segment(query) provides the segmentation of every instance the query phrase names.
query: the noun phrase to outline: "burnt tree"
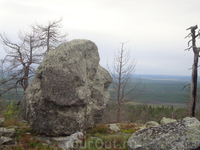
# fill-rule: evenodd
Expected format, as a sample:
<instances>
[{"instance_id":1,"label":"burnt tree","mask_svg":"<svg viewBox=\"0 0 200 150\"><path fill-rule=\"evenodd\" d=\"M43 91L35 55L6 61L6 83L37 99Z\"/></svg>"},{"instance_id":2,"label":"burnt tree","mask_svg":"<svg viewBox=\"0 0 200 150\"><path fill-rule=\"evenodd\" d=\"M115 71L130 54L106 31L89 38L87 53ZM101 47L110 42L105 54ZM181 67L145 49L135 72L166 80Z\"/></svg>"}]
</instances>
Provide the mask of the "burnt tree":
<instances>
[{"instance_id":1,"label":"burnt tree","mask_svg":"<svg viewBox=\"0 0 200 150\"><path fill-rule=\"evenodd\" d=\"M48 24L46 25L40 25L38 24L32 25L33 30L39 34L40 38L41 41L42 39L45 49L46 49L45 54L46 54L51 50L52 50L59 45L64 42L66 42L66 38L67 34L66 33L62 34L60 33L59 29L63 28L62 27L61 23L62 19L62 18L56 21L48 22Z\"/></svg>"},{"instance_id":2,"label":"burnt tree","mask_svg":"<svg viewBox=\"0 0 200 150\"><path fill-rule=\"evenodd\" d=\"M191 49L192 49L194 54L194 58L192 67L192 71L191 86L190 96L189 109L189 116L191 117L195 117L195 111L197 96L197 89L198 73L198 63L200 48L196 47L196 39L199 35L200 33L197 33L196 35L196 29L199 27L197 25L193 26L192 26L186 30L190 30L190 32L186 37L186 38L191 37L191 40L188 41L188 46L189 48L185 49L189 51ZM190 47L190 43L192 43L191 45Z\"/></svg>"}]
</instances>

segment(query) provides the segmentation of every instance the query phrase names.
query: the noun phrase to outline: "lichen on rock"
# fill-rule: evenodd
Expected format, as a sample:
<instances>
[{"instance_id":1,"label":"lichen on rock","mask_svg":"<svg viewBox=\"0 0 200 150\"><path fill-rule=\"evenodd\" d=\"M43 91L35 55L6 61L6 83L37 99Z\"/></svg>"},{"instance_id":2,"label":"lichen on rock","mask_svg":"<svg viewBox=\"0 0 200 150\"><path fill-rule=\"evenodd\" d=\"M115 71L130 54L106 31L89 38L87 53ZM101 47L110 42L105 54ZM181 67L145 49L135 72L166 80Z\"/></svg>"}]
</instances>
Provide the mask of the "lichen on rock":
<instances>
[{"instance_id":1,"label":"lichen on rock","mask_svg":"<svg viewBox=\"0 0 200 150\"><path fill-rule=\"evenodd\" d=\"M50 51L38 68L32 81L25 92L25 94L21 104L24 117L35 131L49 135L69 135L91 126L100 121L106 104L109 99L108 87L112 80L108 71L99 65L99 60L100 60L97 46L92 42L88 40L73 40L62 44L54 50Z\"/></svg>"},{"instance_id":2,"label":"lichen on rock","mask_svg":"<svg viewBox=\"0 0 200 150\"><path fill-rule=\"evenodd\" d=\"M187 117L183 119L182 119L162 125L161 125L157 127L151 127L143 129L137 131L129 138L128 143L129 150L168 150L166 149L175 150L180 149L189 150L198 148L200 145L200 140L199 142L200 136L200 121L195 118L191 118Z\"/></svg>"}]
</instances>

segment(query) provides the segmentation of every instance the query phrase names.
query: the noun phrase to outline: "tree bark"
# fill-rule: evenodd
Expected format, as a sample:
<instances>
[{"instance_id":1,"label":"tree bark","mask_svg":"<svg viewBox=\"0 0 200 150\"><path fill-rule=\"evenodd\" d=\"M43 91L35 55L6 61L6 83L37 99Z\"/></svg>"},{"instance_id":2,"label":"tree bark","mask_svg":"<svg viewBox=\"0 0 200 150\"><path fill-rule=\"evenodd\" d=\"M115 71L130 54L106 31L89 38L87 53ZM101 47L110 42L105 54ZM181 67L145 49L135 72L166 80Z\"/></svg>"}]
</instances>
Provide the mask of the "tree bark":
<instances>
[{"instance_id":1,"label":"tree bark","mask_svg":"<svg viewBox=\"0 0 200 150\"><path fill-rule=\"evenodd\" d=\"M196 100L197 94L197 89L198 73L198 65L199 51L196 46L196 39L197 35L195 33L196 28L197 30L197 26L194 26L190 28L191 30L192 42L192 46L194 54L194 60L192 68L192 75L191 88L190 95L189 112L189 116L191 117L195 117Z\"/></svg>"},{"instance_id":2,"label":"tree bark","mask_svg":"<svg viewBox=\"0 0 200 150\"><path fill-rule=\"evenodd\" d=\"M120 103L118 103L117 108L117 122L120 123L121 119L121 107Z\"/></svg>"},{"instance_id":3,"label":"tree bark","mask_svg":"<svg viewBox=\"0 0 200 150\"><path fill-rule=\"evenodd\" d=\"M194 56L194 60L192 72L192 76L191 89L190 99L189 110L189 114L191 117L195 117L195 111L196 103L197 87L197 82L198 78L197 80L198 74L198 68L197 70L198 64L198 56L199 58L198 54L195 54Z\"/></svg>"}]
</instances>

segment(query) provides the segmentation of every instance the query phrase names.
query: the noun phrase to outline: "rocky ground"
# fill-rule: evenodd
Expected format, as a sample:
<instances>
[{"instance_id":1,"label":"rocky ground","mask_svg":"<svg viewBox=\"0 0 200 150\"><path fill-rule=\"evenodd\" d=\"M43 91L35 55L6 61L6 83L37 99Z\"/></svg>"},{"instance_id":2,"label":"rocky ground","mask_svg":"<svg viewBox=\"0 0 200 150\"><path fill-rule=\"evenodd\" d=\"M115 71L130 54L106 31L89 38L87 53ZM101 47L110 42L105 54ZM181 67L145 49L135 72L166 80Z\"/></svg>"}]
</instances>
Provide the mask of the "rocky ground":
<instances>
[{"instance_id":1,"label":"rocky ground","mask_svg":"<svg viewBox=\"0 0 200 150\"><path fill-rule=\"evenodd\" d=\"M14 125L9 125L5 126L4 119L0 117L0 141L1 149L8 150L40 150L38 149L47 150L53 150L66 149L72 147L83 150L84 149L88 149L90 150L98 148L99 149L128 149L127 144L128 139L130 138L132 134L136 132L137 130L142 129L153 126L159 126L158 122L150 121L145 124L131 123L126 123L104 124L97 124L92 128L88 129L84 134L82 132L78 132L70 136L56 137L49 137L44 135L40 135L33 131L29 126L26 121L22 120ZM161 122L167 122L171 121L164 118Z\"/></svg>"},{"instance_id":2,"label":"rocky ground","mask_svg":"<svg viewBox=\"0 0 200 150\"><path fill-rule=\"evenodd\" d=\"M90 128L84 132L77 132L69 136L52 137L44 135L39 134L33 131L29 126L26 121L22 120L15 123L10 120L4 120L4 118L0 118L0 149L3 150L94 150L98 149L105 150L109 149L114 150L134 150L139 148L142 150L146 150L150 148L155 149L159 149L163 146L166 150L168 146L171 150L180 149L190 150L191 149L196 150L200 147L200 143L198 140L200 137L200 122L195 118L191 118L187 117L183 119L177 120L167 118L163 117L160 124L154 121L150 121L145 124L131 123L124 123L102 124L97 124Z\"/></svg>"},{"instance_id":3,"label":"rocky ground","mask_svg":"<svg viewBox=\"0 0 200 150\"><path fill-rule=\"evenodd\" d=\"M118 149L120 148L127 149L127 145L126 143L129 137L137 130L145 127L146 126L142 124L130 123L106 124L108 125L102 124L98 124L94 126L94 127L87 130L83 136L80 132L74 135L75 137L70 136L56 137L48 137L44 135L40 135L35 132L30 128L26 122L27 121L22 121L18 123L14 126L4 126L3 123L4 118L0 118L1 122L0 133L0 149L5 150L40 150L38 149L47 150L53 150L66 149L66 144L62 145L64 143L71 138L74 143L74 141L79 142L74 146L80 149L95 149L95 147L99 148L100 149ZM68 143L69 147L71 143Z\"/></svg>"}]
</instances>

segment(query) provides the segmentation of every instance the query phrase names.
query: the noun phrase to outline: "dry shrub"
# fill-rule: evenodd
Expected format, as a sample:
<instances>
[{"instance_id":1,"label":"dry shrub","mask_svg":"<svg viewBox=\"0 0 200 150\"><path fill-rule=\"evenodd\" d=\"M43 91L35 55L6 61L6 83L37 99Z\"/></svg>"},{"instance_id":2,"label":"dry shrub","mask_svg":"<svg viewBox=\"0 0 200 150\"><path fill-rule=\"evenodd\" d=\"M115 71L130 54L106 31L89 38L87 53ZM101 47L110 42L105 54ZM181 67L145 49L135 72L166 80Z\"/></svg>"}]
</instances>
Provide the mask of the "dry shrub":
<instances>
[{"instance_id":1,"label":"dry shrub","mask_svg":"<svg viewBox=\"0 0 200 150\"><path fill-rule=\"evenodd\" d=\"M12 126L16 126L20 123L15 119L17 118L8 118L10 119L6 119L3 123L4 128L5 127Z\"/></svg>"},{"instance_id":2,"label":"dry shrub","mask_svg":"<svg viewBox=\"0 0 200 150\"><path fill-rule=\"evenodd\" d=\"M93 134L100 133L108 133L109 129L108 128L105 124L97 124L92 128L87 130L87 133L90 134L95 135Z\"/></svg>"}]
</instances>

